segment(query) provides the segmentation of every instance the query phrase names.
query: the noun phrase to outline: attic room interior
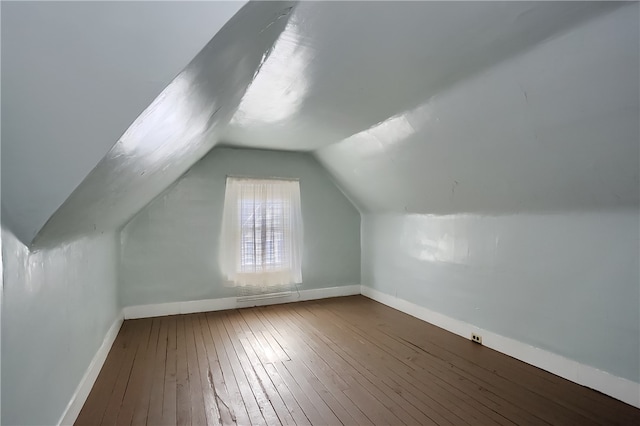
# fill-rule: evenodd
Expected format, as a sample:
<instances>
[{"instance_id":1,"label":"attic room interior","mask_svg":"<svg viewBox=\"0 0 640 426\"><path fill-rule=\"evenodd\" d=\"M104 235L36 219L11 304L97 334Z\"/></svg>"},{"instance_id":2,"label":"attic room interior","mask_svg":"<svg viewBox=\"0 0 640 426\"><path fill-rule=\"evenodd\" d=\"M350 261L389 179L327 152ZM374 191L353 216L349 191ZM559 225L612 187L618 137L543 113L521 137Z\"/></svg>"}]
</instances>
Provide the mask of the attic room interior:
<instances>
[{"instance_id":1,"label":"attic room interior","mask_svg":"<svg viewBox=\"0 0 640 426\"><path fill-rule=\"evenodd\" d=\"M558 425L640 424L640 10L638 2L243 2L1 2L1 243L2 251L0 424L5 425L193 424Z\"/></svg>"}]
</instances>

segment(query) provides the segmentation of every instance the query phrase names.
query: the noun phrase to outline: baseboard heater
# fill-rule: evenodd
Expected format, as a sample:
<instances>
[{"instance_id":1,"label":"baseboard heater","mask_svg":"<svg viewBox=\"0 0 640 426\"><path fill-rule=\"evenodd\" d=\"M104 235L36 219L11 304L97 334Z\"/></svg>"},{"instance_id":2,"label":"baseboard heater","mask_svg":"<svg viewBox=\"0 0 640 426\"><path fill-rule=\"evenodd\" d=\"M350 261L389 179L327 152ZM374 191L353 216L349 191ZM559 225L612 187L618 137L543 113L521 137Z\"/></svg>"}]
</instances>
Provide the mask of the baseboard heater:
<instances>
[{"instance_id":1,"label":"baseboard heater","mask_svg":"<svg viewBox=\"0 0 640 426\"><path fill-rule=\"evenodd\" d=\"M237 297L237 302L247 302L261 300L279 298L288 297L292 295L292 291L285 291L281 292L261 294L258 294L245 296L241 296Z\"/></svg>"}]
</instances>

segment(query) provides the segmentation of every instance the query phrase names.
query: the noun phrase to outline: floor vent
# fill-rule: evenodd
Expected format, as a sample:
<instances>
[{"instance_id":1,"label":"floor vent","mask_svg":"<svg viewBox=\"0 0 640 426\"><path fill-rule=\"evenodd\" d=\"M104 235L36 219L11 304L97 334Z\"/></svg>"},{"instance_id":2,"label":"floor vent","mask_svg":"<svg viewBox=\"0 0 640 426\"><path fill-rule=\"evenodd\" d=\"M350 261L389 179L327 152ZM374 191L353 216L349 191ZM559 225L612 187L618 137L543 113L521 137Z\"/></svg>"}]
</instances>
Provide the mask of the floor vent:
<instances>
[{"instance_id":1,"label":"floor vent","mask_svg":"<svg viewBox=\"0 0 640 426\"><path fill-rule=\"evenodd\" d=\"M269 293L263 294L265 293L250 295L242 296L238 296L237 301L240 302L247 302L259 300L278 298L288 297L294 294L290 291L282 291L284 292Z\"/></svg>"},{"instance_id":2,"label":"floor vent","mask_svg":"<svg viewBox=\"0 0 640 426\"><path fill-rule=\"evenodd\" d=\"M288 284L277 284L279 285L261 286L242 286L236 288L237 302L254 301L266 299L282 298L291 296L294 289L294 285Z\"/></svg>"}]
</instances>

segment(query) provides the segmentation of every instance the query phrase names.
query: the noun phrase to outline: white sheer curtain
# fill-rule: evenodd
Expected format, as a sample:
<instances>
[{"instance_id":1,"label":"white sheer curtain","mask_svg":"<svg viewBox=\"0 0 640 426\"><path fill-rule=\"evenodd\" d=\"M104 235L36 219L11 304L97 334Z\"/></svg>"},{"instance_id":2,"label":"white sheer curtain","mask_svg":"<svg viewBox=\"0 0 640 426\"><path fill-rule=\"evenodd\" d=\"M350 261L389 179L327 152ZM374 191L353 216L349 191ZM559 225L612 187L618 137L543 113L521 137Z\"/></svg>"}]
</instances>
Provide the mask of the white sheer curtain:
<instances>
[{"instance_id":1,"label":"white sheer curtain","mask_svg":"<svg viewBox=\"0 0 640 426\"><path fill-rule=\"evenodd\" d=\"M227 177L220 249L221 269L226 279L234 285L241 287L247 286L266 287L293 284L302 282L301 268L302 254L303 228L301 211L299 181L289 180L235 178Z\"/></svg>"}]
</instances>

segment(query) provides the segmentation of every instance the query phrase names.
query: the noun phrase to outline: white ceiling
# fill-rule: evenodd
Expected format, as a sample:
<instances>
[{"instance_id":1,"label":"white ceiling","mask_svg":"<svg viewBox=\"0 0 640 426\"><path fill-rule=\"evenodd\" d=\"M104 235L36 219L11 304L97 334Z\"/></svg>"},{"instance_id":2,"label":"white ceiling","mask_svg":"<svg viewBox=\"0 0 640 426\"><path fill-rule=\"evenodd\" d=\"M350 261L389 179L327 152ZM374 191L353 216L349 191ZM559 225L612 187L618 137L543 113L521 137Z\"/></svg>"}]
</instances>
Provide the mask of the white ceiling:
<instances>
[{"instance_id":1,"label":"white ceiling","mask_svg":"<svg viewBox=\"0 0 640 426\"><path fill-rule=\"evenodd\" d=\"M361 211L440 214L459 213L499 214L639 206L639 40L638 4L583 2L439 2L407 3L379 2L369 3L302 3L295 11L278 43L244 98L223 139L229 145L274 149L313 151Z\"/></svg>"},{"instance_id":2,"label":"white ceiling","mask_svg":"<svg viewBox=\"0 0 640 426\"><path fill-rule=\"evenodd\" d=\"M56 240L72 232L118 228L216 143L246 147L313 151L362 211L422 213L543 211L638 206L639 109L638 104L638 4L601 2L370 2L303 2L292 9L289 3L252 3L245 7L145 112L51 219L38 238ZM3 98L2 211L9 210L20 237L29 240L146 105L222 24L214 27L204 15L230 16L240 5L198 4L188 16L178 5L153 2L145 5L166 22L131 14L122 36L109 38L121 16L117 11L105 12L84 28L52 24L50 16L67 15L53 6L32 6L28 14L16 5L7 31L5 5L2 11L3 61L2 88L13 86ZM14 34L11 48L5 56L5 34ZM34 23L38 37L23 29L24 22ZM101 7L125 7L131 3L106 3ZM174 7L171 17L155 10ZM71 44L72 40L93 38L94 42Z\"/></svg>"},{"instance_id":3,"label":"white ceiling","mask_svg":"<svg viewBox=\"0 0 640 426\"><path fill-rule=\"evenodd\" d=\"M242 6L244 2L3 2L1 27L2 55L2 191L3 213L10 216L17 235L24 241L30 241L42 226L107 152L135 119L199 51Z\"/></svg>"},{"instance_id":4,"label":"white ceiling","mask_svg":"<svg viewBox=\"0 0 640 426\"><path fill-rule=\"evenodd\" d=\"M580 2L303 2L296 9L287 28L245 97L225 136L226 143L245 147L291 150L314 150L353 135L397 114L415 107L459 82L514 55L524 51L585 19L612 8L612 4Z\"/></svg>"},{"instance_id":5,"label":"white ceiling","mask_svg":"<svg viewBox=\"0 0 640 426\"><path fill-rule=\"evenodd\" d=\"M604 14L543 42L528 51L451 86L417 106L389 117L384 121L339 142L316 151L316 155L363 211L440 214L463 213L496 214L596 210L631 207L638 208L640 192L639 23L637 2Z\"/></svg>"}]
</instances>

